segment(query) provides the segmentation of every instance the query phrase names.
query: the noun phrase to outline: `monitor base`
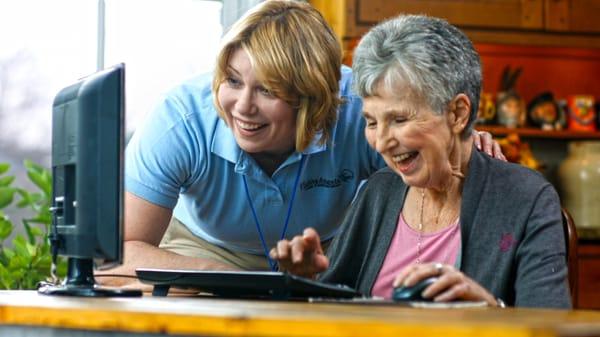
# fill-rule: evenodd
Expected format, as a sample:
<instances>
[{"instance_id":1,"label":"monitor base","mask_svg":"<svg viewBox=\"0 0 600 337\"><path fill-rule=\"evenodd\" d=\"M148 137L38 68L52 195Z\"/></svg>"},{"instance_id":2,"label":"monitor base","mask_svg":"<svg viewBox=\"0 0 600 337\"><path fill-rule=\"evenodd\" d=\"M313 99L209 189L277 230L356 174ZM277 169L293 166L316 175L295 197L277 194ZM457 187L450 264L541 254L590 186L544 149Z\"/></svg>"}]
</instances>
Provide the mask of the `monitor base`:
<instances>
[{"instance_id":1,"label":"monitor base","mask_svg":"<svg viewBox=\"0 0 600 337\"><path fill-rule=\"evenodd\" d=\"M47 295L68 296L93 297L138 297L142 296L141 290L133 289L127 289L105 288L97 286L89 287L83 287L64 285L59 285L57 286L43 286L38 289L39 294Z\"/></svg>"},{"instance_id":2,"label":"monitor base","mask_svg":"<svg viewBox=\"0 0 600 337\"><path fill-rule=\"evenodd\" d=\"M68 257L67 277L64 283L60 285L50 284L44 284L38 288L38 293L45 295L71 296L92 297L138 297L142 296L142 291L138 289L126 289L101 287L95 283L93 271L93 260L89 259Z\"/></svg>"}]
</instances>

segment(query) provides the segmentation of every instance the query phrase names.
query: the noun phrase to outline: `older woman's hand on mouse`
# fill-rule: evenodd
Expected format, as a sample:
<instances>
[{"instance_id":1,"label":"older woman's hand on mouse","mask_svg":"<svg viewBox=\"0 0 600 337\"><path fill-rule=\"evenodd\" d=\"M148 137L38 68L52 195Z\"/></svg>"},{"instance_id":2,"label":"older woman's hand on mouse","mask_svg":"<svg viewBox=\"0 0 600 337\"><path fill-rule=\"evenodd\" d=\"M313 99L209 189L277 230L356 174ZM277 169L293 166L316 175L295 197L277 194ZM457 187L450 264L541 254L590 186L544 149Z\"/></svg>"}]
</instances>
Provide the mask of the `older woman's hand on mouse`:
<instances>
[{"instance_id":1,"label":"older woman's hand on mouse","mask_svg":"<svg viewBox=\"0 0 600 337\"><path fill-rule=\"evenodd\" d=\"M413 264L402 269L396 277L393 284L394 287L403 286L411 286L424 279L430 277L438 277L438 280L427 288L423 293L423 297L432 298L437 302L443 302L456 300L477 301L485 301L492 306L497 306L498 304L493 295L475 281L457 269L450 265L438 263L426 263L424 264Z\"/></svg>"},{"instance_id":2,"label":"older woman's hand on mouse","mask_svg":"<svg viewBox=\"0 0 600 337\"><path fill-rule=\"evenodd\" d=\"M270 257L278 261L280 270L289 272L296 275L310 278L314 278L316 274L325 270L329 265L329 260L324 254L318 233L312 228L308 228L304 230L303 235L297 235L291 240L282 240L278 242L277 246L270 251Z\"/></svg>"}]
</instances>

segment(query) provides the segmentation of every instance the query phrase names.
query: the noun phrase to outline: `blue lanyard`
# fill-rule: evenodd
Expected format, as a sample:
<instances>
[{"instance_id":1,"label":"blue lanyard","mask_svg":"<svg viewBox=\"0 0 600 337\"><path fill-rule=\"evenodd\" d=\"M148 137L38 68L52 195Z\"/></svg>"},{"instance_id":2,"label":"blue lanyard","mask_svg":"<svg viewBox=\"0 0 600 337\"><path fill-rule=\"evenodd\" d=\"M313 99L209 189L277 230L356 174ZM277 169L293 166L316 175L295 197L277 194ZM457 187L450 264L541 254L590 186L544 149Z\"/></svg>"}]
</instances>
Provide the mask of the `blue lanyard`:
<instances>
[{"instance_id":1,"label":"blue lanyard","mask_svg":"<svg viewBox=\"0 0 600 337\"><path fill-rule=\"evenodd\" d=\"M270 267L272 271L277 271L277 264L271 259L269 255L269 251L261 229L260 223L258 219L256 211L254 207L250 196L248 187L245 175L242 176L248 202L250 206L255 222L257 229L264 251L264 253L268 261ZM305 155L301 155L301 158L296 176L292 193L288 208L286 217L283 229L281 235L280 240L282 240L285 236L291 214L292 209L299 180L303 168L304 156Z\"/></svg>"}]
</instances>

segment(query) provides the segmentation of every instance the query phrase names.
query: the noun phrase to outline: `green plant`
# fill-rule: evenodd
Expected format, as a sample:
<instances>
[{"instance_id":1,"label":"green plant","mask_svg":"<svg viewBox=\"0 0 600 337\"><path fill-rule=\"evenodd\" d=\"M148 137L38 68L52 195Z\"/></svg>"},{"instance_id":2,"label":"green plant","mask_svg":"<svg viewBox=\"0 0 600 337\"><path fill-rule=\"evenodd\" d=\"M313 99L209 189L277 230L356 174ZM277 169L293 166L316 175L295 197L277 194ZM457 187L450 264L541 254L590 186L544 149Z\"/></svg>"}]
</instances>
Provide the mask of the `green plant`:
<instances>
[{"instance_id":1,"label":"green plant","mask_svg":"<svg viewBox=\"0 0 600 337\"><path fill-rule=\"evenodd\" d=\"M50 243L48 237L51 221L50 205L52 180L50 172L42 166L26 160L24 164L29 178L40 191L31 192L19 187L12 186L16 177L7 174L10 168L10 164L0 163L0 289L35 289L38 282L45 280L50 276L51 258ZM15 203L18 208L27 208L32 213L31 217L22 219L25 236L18 234L13 237L10 245L5 244L15 227L10 217L2 210ZM58 266L58 276L65 276L66 263L60 259Z\"/></svg>"}]
</instances>

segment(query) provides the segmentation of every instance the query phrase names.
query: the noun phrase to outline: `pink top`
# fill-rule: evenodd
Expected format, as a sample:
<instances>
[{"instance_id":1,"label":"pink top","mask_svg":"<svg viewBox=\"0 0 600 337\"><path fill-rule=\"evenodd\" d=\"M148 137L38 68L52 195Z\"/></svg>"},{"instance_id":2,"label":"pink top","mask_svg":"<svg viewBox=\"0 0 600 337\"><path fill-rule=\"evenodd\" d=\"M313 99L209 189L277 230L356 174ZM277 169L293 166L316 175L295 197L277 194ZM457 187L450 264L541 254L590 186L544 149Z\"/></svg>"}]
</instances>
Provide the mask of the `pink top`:
<instances>
[{"instance_id":1,"label":"pink top","mask_svg":"<svg viewBox=\"0 0 600 337\"><path fill-rule=\"evenodd\" d=\"M389 248L372 290L372 296L377 296L389 299L391 297L393 281L400 270L408 265L416 263L418 255L419 232L410 227L404 219L401 212L396 229ZM458 218L455 223L438 232L425 234L421 235L421 246L420 259L421 263L438 262L446 264L454 265L456 261L461 242Z\"/></svg>"}]
</instances>

